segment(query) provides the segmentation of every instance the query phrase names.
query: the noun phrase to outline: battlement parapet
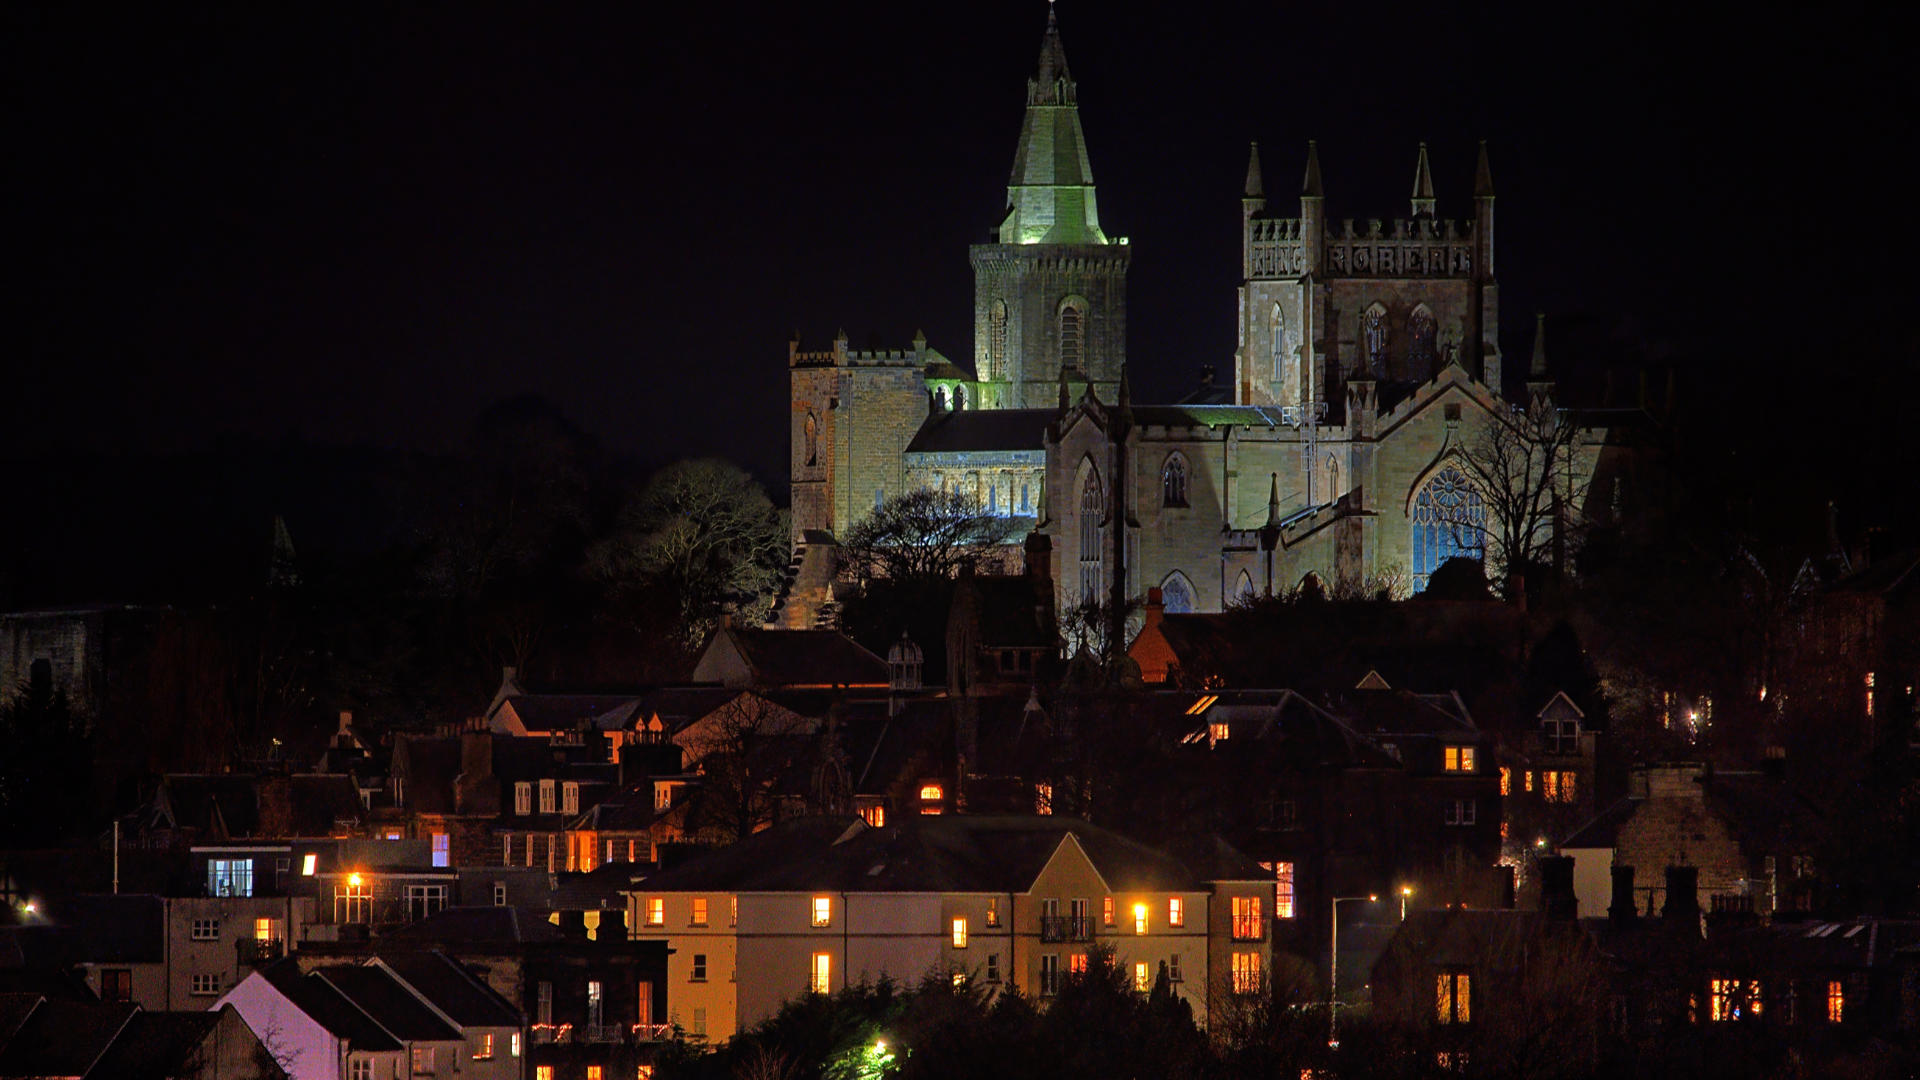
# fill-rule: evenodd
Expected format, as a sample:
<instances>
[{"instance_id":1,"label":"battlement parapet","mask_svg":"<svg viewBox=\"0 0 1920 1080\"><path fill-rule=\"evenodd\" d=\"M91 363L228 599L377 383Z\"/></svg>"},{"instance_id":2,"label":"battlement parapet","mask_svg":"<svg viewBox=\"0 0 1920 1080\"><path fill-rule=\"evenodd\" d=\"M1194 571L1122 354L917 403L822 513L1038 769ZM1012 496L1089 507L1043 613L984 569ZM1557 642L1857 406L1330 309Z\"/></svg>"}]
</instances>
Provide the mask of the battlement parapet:
<instances>
[{"instance_id":1,"label":"battlement parapet","mask_svg":"<svg viewBox=\"0 0 1920 1080\"><path fill-rule=\"evenodd\" d=\"M1473 275L1476 240L1474 224L1455 220L1418 218L1393 220L1369 219L1363 229L1356 226L1353 219L1344 219L1339 228L1330 231L1324 245L1324 265L1330 277L1430 277L1463 278Z\"/></svg>"}]
</instances>

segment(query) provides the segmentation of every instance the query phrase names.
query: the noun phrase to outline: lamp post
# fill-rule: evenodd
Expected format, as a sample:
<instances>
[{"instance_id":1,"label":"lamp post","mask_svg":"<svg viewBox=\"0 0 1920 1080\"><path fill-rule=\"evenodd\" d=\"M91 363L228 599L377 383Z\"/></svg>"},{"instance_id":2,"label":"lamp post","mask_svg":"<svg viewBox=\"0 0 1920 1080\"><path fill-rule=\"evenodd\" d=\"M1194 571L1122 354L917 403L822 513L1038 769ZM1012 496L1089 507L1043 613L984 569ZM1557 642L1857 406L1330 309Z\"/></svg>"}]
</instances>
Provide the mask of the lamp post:
<instances>
[{"instance_id":1,"label":"lamp post","mask_svg":"<svg viewBox=\"0 0 1920 1080\"><path fill-rule=\"evenodd\" d=\"M1402 886L1400 890L1400 921L1404 922L1406 917L1407 903L1414 891L1411 886Z\"/></svg>"},{"instance_id":2,"label":"lamp post","mask_svg":"<svg viewBox=\"0 0 1920 1080\"><path fill-rule=\"evenodd\" d=\"M1338 1048L1337 1028L1338 918L1338 906L1340 902L1355 901L1375 902L1378 898L1376 894L1370 894L1366 896L1334 897L1331 902L1332 920L1332 933L1330 957L1329 1010L1329 1049Z\"/></svg>"}]
</instances>

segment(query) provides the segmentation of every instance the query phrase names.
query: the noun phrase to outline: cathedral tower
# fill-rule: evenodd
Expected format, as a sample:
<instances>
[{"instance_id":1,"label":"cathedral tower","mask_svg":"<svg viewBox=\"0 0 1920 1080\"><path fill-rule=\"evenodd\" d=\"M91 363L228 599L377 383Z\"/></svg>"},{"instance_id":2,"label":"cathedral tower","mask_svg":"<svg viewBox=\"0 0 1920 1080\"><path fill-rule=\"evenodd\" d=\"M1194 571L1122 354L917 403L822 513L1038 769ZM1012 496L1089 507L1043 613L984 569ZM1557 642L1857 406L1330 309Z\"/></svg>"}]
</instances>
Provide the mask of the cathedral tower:
<instances>
[{"instance_id":1,"label":"cathedral tower","mask_svg":"<svg viewBox=\"0 0 1920 1080\"><path fill-rule=\"evenodd\" d=\"M1044 408L1052 405L1062 375L1076 382L1091 382L1100 396L1111 401L1125 362L1125 286L1130 250L1124 238L1110 238L1100 228L1095 189L1076 103L1076 85L1070 75L1051 7L1035 76L1028 83L1027 106L1008 185L1008 207L995 243L974 245L969 252L976 279L974 360L984 408Z\"/></svg>"}]
</instances>

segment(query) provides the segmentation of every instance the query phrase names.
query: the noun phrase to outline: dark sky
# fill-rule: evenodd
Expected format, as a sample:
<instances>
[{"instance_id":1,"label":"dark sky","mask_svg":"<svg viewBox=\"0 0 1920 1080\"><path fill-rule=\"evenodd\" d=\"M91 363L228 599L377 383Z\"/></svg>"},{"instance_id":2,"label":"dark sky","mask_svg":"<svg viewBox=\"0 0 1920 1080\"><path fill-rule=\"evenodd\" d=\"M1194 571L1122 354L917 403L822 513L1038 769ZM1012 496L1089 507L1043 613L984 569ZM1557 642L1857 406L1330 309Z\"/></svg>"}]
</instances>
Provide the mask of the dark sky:
<instances>
[{"instance_id":1,"label":"dark sky","mask_svg":"<svg viewBox=\"0 0 1920 1080\"><path fill-rule=\"evenodd\" d=\"M616 6L596 11L343 10L334 5L138 15L74 4L15 9L5 34L15 315L0 414L0 454L17 458L61 446L114 453L199 448L227 435L425 449L455 445L489 402L537 392L614 450L649 459L721 452L772 476L785 473L785 342L796 328L813 348L843 326L857 345L903 345L919 327L950 356L970 354L967 248L997 223L1045 4L970 2ZM1817 430L1821 453L1882 463L1905 443L1869 432L1914 383L1912 99L1895 65L1907 46L1881 25L1834 11L1772 11L1728 23L1675 6L1657 18L1562 6L1282 4L1117 5L1068 2L1059 11L1108 232L1131 237L1130 359L1141 398L1184 393L1202 363L1231 363L1240 186L1249 138L1262 141L1271 194L1295 192L1305 140L1318 138L1334 217L1405 214L1417 140L1429 141L1442 216L1467 216L1475 140L1488 138L1497 185L1505 347L1525 356L1534 310L1620 327L1687 363L1688 393L1776 449Z\"/></svg>"}]
</instances>

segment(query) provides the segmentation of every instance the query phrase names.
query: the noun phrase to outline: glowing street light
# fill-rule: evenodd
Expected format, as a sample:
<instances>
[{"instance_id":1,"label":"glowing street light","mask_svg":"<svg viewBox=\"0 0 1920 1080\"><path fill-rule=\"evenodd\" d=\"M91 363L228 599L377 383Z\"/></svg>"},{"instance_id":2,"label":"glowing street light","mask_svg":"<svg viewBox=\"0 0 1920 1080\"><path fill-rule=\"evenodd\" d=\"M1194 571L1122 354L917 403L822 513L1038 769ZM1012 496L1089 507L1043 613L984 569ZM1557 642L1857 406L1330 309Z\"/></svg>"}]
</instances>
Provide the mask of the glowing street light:
<instances>
[{"instance_id":1,"label":"glowing street light","mask_svg":"<svg viewBox=\"0 0 1920 1080\"><path fill-rule=\"evenodd\" d=\"M1400 887L1400 918L1403 923L1406 916L1408 899L1413 895L1414 891L1410 885Z\"/></svg>"},{"instance_id":2,"label":"glowing street light","mask_svg":"<svg viewBox=\"0 0 1920 1080\"><path fill-rule=\"evenodd\" d=\"M1353 901L1377 902L1378 894L1370 894L1366 896L1334 897L1331 902L1332 918L1332 935L1330 956L1329 1007L1329 1049L1338 1048L1337 1023L1338 924L1338 903Z\"/></svg>"}]
</instances>

